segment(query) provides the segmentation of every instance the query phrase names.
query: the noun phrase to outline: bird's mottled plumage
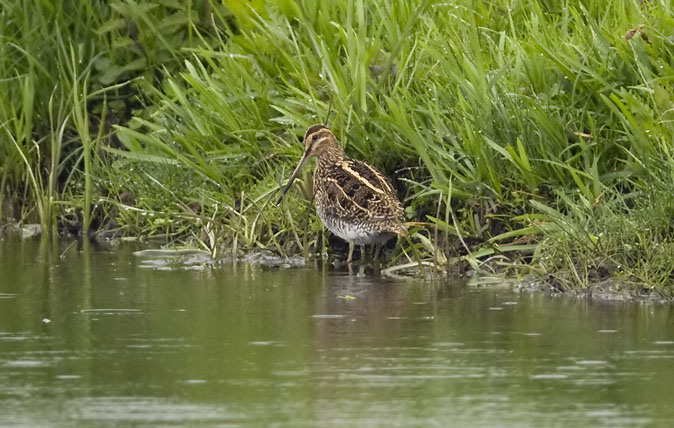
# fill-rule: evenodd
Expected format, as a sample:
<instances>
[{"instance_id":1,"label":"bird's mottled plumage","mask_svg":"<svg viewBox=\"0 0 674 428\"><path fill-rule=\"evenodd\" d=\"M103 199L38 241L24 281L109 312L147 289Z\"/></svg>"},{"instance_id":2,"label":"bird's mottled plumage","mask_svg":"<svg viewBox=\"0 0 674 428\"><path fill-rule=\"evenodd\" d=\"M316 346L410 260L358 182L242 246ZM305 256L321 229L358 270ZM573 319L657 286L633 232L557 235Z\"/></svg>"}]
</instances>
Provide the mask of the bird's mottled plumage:
<instances>
[{"instance_id":1,"label":"bird's mottled plumage","mask_svg":"<svg viewBox=\"0 0 674 428\"><path fill-rule=\"evenodd\" d=\"M407 231L404 225L404 210L390 181L376 169L364 162L348 158L333 133L327 128L321 125L312 125L305 134L305 152L300 162L283 190L284 195L302 167L310 157L317 156L317 166L314 173L314 196L317 212L321 220L330 231L350 243L349 262L352 258L353 244L381 244L396 235L407 236Z\"/></svg>"}]
</instances>

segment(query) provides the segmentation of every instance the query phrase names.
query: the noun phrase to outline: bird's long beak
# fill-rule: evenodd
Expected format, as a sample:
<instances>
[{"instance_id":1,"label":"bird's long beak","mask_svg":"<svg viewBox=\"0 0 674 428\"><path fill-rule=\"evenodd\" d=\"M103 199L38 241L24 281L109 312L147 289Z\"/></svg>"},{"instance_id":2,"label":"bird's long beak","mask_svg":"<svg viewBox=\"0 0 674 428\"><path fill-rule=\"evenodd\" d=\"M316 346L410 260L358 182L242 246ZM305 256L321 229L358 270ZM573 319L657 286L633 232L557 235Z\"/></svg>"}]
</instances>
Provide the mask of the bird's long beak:
<instances>
[{"instance_id":1,"label":"bird's long beak","mask_svg":"<svg viewBox=\"0 0 674 428\"><path fill-rule=\"evenodd\" d=\"M276 205L280 204L284 196L290 188L293 182L297 177L300 171L310 157L308 149L304 154L302 158L293 172L290 177L285 186L282 190L280 197L277 201Z\"/></svg>"}]
</instances>

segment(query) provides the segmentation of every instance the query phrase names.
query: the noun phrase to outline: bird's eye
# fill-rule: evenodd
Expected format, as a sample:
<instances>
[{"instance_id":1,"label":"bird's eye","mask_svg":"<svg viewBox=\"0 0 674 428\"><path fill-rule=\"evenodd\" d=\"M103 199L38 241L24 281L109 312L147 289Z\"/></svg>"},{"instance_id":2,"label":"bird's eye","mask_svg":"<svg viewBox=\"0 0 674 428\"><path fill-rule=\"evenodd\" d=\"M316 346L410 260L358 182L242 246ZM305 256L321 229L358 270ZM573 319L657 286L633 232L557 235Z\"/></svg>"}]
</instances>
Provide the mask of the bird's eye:
<instances>
[{"instance_id":1,"label":"bird's eye","mask_svg":"<svg viewBox=\"0 0 674 428\"><path fill-rule=\"evenodd\" d=\"M318 135L313 135L312 140L315 141L318 139Z\"/></svg>"}]
</instances>

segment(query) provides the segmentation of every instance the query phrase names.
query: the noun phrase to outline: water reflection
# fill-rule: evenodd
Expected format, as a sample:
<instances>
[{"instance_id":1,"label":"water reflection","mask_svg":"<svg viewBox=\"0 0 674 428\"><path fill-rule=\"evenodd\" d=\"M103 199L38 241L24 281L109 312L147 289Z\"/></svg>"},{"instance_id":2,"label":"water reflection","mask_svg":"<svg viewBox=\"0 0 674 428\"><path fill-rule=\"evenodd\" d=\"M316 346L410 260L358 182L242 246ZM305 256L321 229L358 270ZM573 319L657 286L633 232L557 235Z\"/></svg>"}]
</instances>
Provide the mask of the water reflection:
<instances>
[{"instance_id":1,"label":"water reflection","mask_svg":"<svg viewBox=\"0 0 674 428\"><path fill-rule=\"evenodd\" d=\"M0 409L0 426L169 426L448 426L659 425L674 417L668 398L674 378L674 337L672 307L663 305L584 301L541 294L517 294L506 288L477 289L460 283L432 284L306 269L168 261L156 262L134 256L132 249L80 248L45 243L3 240L0 246Z\"/></svg>"}]
</instances>

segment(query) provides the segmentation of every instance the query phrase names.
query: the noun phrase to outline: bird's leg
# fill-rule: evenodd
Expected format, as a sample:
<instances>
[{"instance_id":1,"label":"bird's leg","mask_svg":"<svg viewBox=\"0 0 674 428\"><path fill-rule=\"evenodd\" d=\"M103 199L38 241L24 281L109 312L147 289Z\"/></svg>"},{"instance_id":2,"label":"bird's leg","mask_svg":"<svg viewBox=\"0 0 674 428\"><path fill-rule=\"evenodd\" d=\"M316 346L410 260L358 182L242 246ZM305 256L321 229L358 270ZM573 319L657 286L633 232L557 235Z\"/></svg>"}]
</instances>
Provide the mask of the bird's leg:
<instances>
[{"instance_id":1,"label":"bird's leg","mask_svg":"<svg viewBox=\"0 0 674 428\"><path fill-rule=\"evenodd\" d=\"M367 260L367 258L366 249L364 244L361 244L360 247L360 251L361 255L360 262L362 264L366 262Z\"/></svg>"},{"instance_id":2,"label":"bird's leg","mask_svg":"<svg viewBox=\"0 0 674 428\"><path fill-rule=\"evenodd\" d=\"M376 263L378 260L379 255L382 245L383 244L375 244L375 246L373 260Z\"/></svg>"},{"instance_id":3,"label":"bird's leg","mask_svg":"<svg viewBox=\"0 0 674 428\"><path fill-rule=\"evenodd\" d=\"M352 258L355 245L354 242L349 240L349 250L347 259L347 263L349 263L349 265L352 261Z\"/></svg>"}]
</instances>

